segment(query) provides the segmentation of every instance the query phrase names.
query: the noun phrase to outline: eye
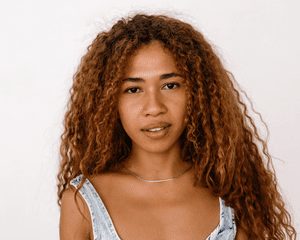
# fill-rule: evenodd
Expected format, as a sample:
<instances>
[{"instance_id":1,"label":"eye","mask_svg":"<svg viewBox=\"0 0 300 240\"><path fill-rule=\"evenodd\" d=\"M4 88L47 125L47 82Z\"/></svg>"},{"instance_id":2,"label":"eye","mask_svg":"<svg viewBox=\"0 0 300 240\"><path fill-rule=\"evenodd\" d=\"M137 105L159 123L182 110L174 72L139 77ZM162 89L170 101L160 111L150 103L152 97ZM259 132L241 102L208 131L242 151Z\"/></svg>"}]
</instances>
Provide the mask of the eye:
<instances>
[{"instance_id":1,"label":"eye","mask_svg":"<svg viewBox=\"0 0 300 240\"><path fill-rule=\"evenodd\" d=\"M135 93L138 93L140 89L136 87L132 87L127 89L123 92L133 94Z\"/></svg>"},{"instance_id":2,"label":"eye","mask_svg":"<svg viewBox=\"0 0 300 240\"><path fill-rule=\"evenodd\" d=\"M168 83L163 87L167 87L167 89L171 90L179 87L180 85L177 83Z\"/></svg>"}]
</instances>

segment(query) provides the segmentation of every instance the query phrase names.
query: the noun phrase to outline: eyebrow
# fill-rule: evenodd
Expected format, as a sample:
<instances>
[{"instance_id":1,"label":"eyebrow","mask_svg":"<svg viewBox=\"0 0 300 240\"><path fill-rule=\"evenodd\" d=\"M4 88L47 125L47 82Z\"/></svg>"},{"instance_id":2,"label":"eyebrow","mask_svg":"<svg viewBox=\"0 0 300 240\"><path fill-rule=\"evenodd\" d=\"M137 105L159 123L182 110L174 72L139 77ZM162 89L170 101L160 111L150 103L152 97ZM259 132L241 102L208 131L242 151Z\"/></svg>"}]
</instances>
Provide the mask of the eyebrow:
<instances>
[{"instance_id":1,"label":"eyebrow","mask_svg":"<svg viewBox=\"0 0 300 240\"><path fill-rule=\"evenodd\" d=\"M177 73L174 72L170 73L162 74L159 78L159 80L163 80L174 77L181 76ZM142 78L130 78L132 77L124 79L123 78L122 82L144 82L146 81Z\"/></svg>"}]
</instances>

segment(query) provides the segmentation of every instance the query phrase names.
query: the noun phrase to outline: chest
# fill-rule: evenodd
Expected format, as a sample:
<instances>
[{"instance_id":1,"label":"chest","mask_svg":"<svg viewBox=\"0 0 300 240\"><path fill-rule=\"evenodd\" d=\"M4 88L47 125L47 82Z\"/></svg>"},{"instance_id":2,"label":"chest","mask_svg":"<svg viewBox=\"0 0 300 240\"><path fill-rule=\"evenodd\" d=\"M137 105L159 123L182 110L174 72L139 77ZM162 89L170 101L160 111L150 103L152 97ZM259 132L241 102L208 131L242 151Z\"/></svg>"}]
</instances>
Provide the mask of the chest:
<instances>
[{"instance_id":1,"label":"chest","mask_svg":"<svg viewBox=\"0 0 300 240\"><path fill-rule=\"evenodd\" d=\"M163 240L172 239L191 240L196 239L205 240L218 225L220 216L220 210L219 199L200 192L198 193L188 194L162 193L149 196L131 197L135 195L120 192L111 194L107 193L102 193L102 199L111 218L119 237L123 240L131 239L148 240L159 239Z\"/></svg>"},{"instance_id":2,"label":"chest","mask_svg":"<svg viewBox=\"0 0 300 240\"><path fill-rule=\"evenodd\" d=\"M187 204L186 205L160 206L140 208L133 208L133 207L126 209L125 208L121 209L109 210L117 231L121 239L160 239L164 240L169 239L180 239L184 240L201 239L205 240L210 234L219 224L219 215L217 211L212 211Z\"/></svg>"}]
</instances>

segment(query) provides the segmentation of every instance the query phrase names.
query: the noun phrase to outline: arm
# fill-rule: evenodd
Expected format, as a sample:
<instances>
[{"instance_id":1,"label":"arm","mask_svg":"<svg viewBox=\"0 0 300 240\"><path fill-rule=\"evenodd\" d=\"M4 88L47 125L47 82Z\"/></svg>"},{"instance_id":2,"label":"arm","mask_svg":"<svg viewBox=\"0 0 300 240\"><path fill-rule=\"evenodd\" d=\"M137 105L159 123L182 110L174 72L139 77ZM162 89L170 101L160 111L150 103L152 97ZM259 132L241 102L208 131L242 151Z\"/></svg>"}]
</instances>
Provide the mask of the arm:
<instances>
[{"instance_id":1,"label":"arm","mask_svg":"<svg viewBox=\"0 0 300 240\"><path fill-rule=\"evenodd\" d=\"M88 208L86 204L79 193L78 193L76 197L80 211L84 214L84 218L78 209L74 199L75 190L71 189L67 189L64 193L62 199L61 205L60 226L60 240L90 240L90 218Z\"/></svg>"}]
</instances>

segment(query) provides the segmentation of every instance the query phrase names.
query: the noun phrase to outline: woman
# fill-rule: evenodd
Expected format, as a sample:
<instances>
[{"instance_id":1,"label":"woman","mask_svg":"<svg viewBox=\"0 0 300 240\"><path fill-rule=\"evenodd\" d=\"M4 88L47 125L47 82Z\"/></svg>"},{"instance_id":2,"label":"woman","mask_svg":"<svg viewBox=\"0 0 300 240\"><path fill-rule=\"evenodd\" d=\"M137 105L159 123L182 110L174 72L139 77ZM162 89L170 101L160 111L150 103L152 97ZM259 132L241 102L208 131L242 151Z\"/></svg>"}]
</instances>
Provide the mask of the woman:
<instances>
[{"instance_id":1,"label":"woman","mask_svg":"<svg viewBox=\"0 0 300 240\"><path fill-rule=\"evenodd\" d=\"M60 235L62 239L222 239L295 239L296 233L277 187L277 183L267 145L261 138L237 90L237 85L230 73L224 69L223 65L201 33L188 24L165 16L150 16L138 14L131 18L119 20L108 32L101 32L89 47L75 75L68 108L64 122L65 130L62 136L61 151L62 158L58 179L58 201L61 206Z\"/></svg>"}]
</instances>

